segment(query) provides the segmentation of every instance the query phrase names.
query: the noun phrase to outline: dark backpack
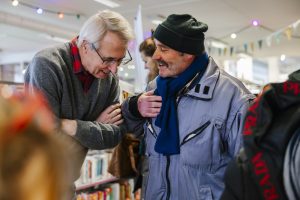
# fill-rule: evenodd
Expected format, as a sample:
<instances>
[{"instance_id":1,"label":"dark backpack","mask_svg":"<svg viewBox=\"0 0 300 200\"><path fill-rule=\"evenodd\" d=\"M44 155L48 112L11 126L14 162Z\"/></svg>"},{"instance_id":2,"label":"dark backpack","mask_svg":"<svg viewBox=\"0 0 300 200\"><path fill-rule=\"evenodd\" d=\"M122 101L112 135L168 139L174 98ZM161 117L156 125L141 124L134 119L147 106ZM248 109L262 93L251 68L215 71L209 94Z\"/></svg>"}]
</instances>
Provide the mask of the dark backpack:
<instances>
[{"instance_id":1,"label":"dark backpack","mask_svg":"<svg viewBox=\"0 0 300 200\"><path fill-rule=\"evenodd\" d=\"M235 159L228 166L225 176L225 189L221 199L234 199L257 200L261 199L270 200L274 200L278 199L283 200L287 199L283 184L283 165L286 148L290 139L295 133L299 131L300 123L300 81L286 81L288 82L267 85L249 109L245 119L245 123L243 132L244 136L244 146Z\"/></svg>"}]
</instances>

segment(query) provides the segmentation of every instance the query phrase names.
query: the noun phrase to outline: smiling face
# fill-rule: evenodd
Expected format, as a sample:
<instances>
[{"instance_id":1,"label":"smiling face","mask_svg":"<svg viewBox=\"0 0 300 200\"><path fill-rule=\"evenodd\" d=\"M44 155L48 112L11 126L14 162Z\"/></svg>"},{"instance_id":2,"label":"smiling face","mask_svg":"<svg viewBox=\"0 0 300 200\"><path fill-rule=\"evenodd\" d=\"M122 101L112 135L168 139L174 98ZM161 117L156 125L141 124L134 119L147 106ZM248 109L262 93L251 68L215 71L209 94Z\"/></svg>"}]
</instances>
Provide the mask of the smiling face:
<instances>
[{"instance_id":1,"label":"smiling face","mask_svg":"<svg viewBox=\"0 0 300 200\"><path fill-rule=\"evenodd\" d=\"M154 59L158 62L159 75L164 78L169 77L175 77L177 76L187 69L190 65L195 57L195 56L188 54L179 52L165 45L159 41L155 39L155 43L157 47L152 57Z\"/></svg>"},{"instance_id":2,"label":"smiling face","mask_svg":"<svg viewBox=\"0 0 300 200\"><path fill-rule=\"evenodd\" d=\"M117 71L117 68L122 60L125 56L126 52L126 45L116 33L111 32L107 32L99 44L100 49L94 49L91 43L84 41L79 50L80 55L82 63L86 71L93 75L96 78L107 78L110 72L116 75ZM104 60L113 60L116 62L110 62L108 63Z\"/></svg>"}]
</instances>

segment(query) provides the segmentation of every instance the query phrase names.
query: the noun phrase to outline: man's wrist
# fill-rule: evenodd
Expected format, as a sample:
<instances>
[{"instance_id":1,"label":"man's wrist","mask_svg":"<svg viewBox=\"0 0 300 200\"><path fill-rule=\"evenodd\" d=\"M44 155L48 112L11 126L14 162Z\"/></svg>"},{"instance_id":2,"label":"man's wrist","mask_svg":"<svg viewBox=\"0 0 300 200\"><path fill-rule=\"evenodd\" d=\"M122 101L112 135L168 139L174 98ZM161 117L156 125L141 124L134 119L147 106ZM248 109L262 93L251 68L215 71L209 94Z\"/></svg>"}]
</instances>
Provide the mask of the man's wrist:
<instances>
[{"instance_id":1,"label":"man's wrist","mask_svg":"<svg viewBox=\"0 0 300 200\"><path fill-rule=\"evenodd\" d=\"M77 122L76 120L62 119L61 122L61 129L67 134L71 136L75 136L77 128Z\"/></svg>"},{"instance_id":2,"label":"man's wrist","mask_svg":"<svg viewBox=\"0 0 300 200\"><path fill-rule=\"evenodd\" d=\"M128 105L129 105L129 110L132 115L138 118L143 118L143 117L140 113L138 109L138 99L142 94L143 93L139 94L140 95L130 97Z\"/></svg>"}]
</instances>

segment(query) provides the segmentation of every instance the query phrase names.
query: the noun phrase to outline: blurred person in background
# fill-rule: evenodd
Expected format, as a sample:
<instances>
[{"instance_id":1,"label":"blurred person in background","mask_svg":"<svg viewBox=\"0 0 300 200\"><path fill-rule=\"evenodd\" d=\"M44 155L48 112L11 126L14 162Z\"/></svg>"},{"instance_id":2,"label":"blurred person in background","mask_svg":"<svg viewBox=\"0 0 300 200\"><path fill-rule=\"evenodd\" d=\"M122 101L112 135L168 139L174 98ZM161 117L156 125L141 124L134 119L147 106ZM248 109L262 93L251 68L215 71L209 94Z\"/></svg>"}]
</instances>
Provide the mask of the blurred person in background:
<instances>
[{"instance_id":1,"label":"blurred person in background","mask_svg":"<svg viewBox=\"0 0 300 200\"><path fill-rule=\"evenodd\" d=\"M127 20L118 13L108 10L104 10L90 17L84 24L80 31L79 35L69 42L50 48L44 49L36 54L26 71L25 76L25 84L27 92L32 93L32 89L38 89L44 94L58 120L58 123L67 135L72 137L73 144L67 148L72 148L73 156L78 167L75 171L74 182L79 176L81 166L89 149L94 149L98 150L115 147L121 139L126 130L125 126L121 126L123 121L120 108L119 99L119 95L120 91L118 79L116 75L119 65L128 63L132 59L127 47L129 41L133 36L131 27Z\"/></svg>"},{"instance_id":2,"label":"blurred person in background","mask_svg":"<svg viewBox=\"0 0 300 200\"><path fill-rule=\"evenodd\" d=\"M264 86L261 92L250 107L247 112L243 129L243 147L236 156L229 164L224 177L225 183L225 188L220 200L261 200L265 199L296 200L300 200L300 180L299 176L300 162L300 69L288 75L288 81L275 83L270 83Z\"/></svg>"},{"instance_id":3,"label":"blurred person in background","mask_svg":"<svg viewBox=\"0 0 300 200\"><path fill-rule=\"evenodd\" d=\"M61 141L54 132L54 126L52 118L52 114L40 95L34 97L30 96L14 96L8 99L0 98L0 200L63 200L70 199L72 195L71 187L72 183L68 168L73 164L68 162L68 154L64 148L68 144Z\"/></svg>"},{"instance_id":4,"label":"blurred person in background","mask_svg":"<svg viewBox=\"0 0 300 200\"><path fill-rule=\"evenodd\" d=\"M158 65L157 63L152 57L156 49L156 47L154 41L152 37L149 37L142 42L139 47L139 50L141 54L142 60L143 60L145 64L145 68L149 70L149 72L147 76L147 83L148 83L154 79L158 74Z\"/></svg>"}]
</instances>

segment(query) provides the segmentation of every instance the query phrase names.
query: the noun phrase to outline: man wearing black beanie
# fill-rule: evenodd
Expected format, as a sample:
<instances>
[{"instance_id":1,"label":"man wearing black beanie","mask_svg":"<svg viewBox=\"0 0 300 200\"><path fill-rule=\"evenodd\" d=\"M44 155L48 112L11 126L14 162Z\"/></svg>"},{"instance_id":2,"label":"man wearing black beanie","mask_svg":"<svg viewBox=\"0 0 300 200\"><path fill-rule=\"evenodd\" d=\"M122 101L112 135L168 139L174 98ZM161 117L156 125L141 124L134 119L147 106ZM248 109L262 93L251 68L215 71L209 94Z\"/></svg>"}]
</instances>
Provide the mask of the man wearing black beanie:
<instances>
[{"instance_id":1,"label":"man wearing black beanie","mask_svg":"<svg viewBox=\"0 0 300 200\"><path fill-rule=\"evenodd\" d=\"M205 33L208 29L207 25L186 14L172 14L163 22L157 28L153 35L157 48L152 58L158 62L159 75L146 93L130 98L122 104L122 113L130 131L138 132L144 128L145 134L146 151L149 161L149 172L144 180L145 200L160 199L183 200L192 199L196 200L201 199L219 199L224 188L223 180L225 169L228 163L239 150L242 142L242 130L244 117L250 102L254 97L239 80L231 76L217 66L213 59L206 54L204 45Z\"/></svg>"}]
</instances>

